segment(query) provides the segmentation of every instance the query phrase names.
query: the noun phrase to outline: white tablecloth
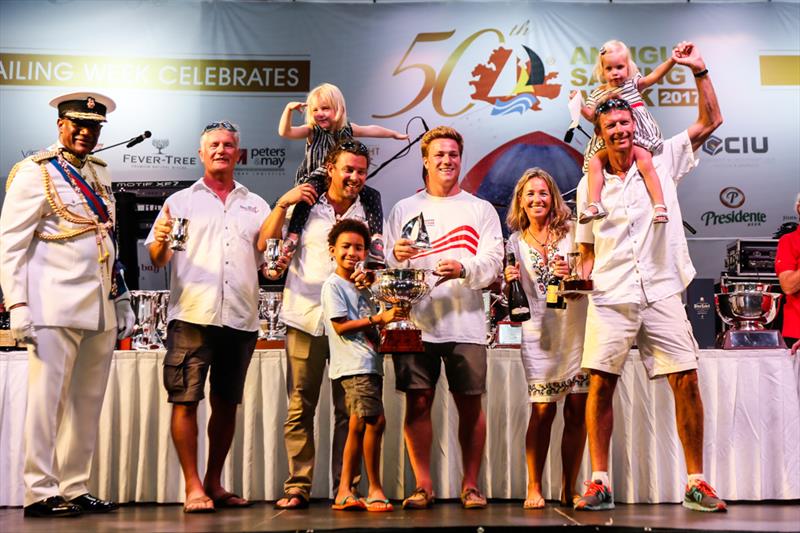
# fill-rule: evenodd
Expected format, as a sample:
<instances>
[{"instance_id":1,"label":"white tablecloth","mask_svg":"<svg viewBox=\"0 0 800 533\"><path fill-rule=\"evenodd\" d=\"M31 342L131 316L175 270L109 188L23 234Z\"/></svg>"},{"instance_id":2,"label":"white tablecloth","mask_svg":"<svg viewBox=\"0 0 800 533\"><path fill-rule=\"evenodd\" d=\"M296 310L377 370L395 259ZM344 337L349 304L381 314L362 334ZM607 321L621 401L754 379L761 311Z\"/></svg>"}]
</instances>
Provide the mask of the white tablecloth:
<instances>
[{"instance_id":1,"label":"white tablecloth","mask_svg":"<svg viewBox=\"0 0 800 533\"><path fill-rule=\"evenodd\" d=\"M800 499L800 362L785 351L701 351L699 375L705 410L705 474L723 497L732 500ZM161 352L115 352L102 414L91 488L98 496L123 502L138 501L177 502L183 499L183 479L169 433L170 408L161 381ZM649 381L635 351L624 369L614 401L615 419L612 447L612 482L617 502L680 502L686 470L674 423L674 402L665 379ZM285 392L285 358L281 350L256 351L248 373L244 401L238 416L236 437L223 475L226 487L254 500L272 500L280 496L288 468L282 435L287 403ZM524 498L526 483L524 436L529 415L523 369L517 350L493 350L489 357L488 392L484 398L488 423L488 437L480 485L493 498ZM22 505L23 434L28 356L23 352L0 353L0 505ZM432 467L436 495L445 498L457 497L460 484L460 453L457 441L457 414L442 374L434 410L434 436ZM414 485L402 438L403 395L395 391L391 361L387 358L384 397L387 425L384 441L383 484L390 498L399 498L410 493ZM547 498L558 498L560 474L559 442L562 426L559 415L554 425L553 442L544 477ZM329 496L329 445L317 445L317 465L312 495ZM327 382L318 412L317 441L330 443L331 412ZM200 457L206 456L205 425L207 413L205 401L200 407L201 428ZM589 476L587 452L581 478Z\"/></svg>"}]
</instances>

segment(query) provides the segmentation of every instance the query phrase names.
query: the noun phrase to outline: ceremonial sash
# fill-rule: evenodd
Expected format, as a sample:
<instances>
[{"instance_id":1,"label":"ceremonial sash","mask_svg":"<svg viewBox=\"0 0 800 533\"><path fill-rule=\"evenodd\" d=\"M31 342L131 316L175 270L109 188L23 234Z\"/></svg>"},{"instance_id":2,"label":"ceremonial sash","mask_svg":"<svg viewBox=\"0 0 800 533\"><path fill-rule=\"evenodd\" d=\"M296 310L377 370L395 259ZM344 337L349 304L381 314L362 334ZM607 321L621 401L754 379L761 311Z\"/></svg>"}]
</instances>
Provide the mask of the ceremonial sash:
<instances>
[{"instance_id":1,"label":"ceremonial sash","mask_svg":"<svg viewBox=\"0 0 800 533\"><path fill-rule=\"evenodd\" d=\"M77 189L84 197L88 206L102 224L110 221L110 214L107 206L104 201L85 180L78 172L74 171L74 167L59 154L59 160L65 164L63 166L57 162L53 165L67 182L70 186L74 185ZM112 279L111 290L109 294L109 299L115 299L128 291L124 278L124 271L123 266L120 260L116 258L118 249L115 231L113 226L107 230L114 246L115 256L115 260L112 269Z\"/></svg>"}]
</instances>

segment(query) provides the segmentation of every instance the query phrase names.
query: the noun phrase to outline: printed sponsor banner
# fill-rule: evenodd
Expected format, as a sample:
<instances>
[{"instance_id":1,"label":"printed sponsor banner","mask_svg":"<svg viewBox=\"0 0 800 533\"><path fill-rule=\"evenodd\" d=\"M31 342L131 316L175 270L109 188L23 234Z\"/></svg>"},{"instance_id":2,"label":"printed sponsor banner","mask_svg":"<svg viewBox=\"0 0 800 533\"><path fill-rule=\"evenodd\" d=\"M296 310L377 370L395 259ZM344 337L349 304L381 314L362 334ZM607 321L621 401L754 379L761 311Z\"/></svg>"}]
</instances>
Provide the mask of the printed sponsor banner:
<instances>
[{"instance_id":1,"label":"printed sponsor banner","mask_svg":"<svg viewBox=\"0 0 800 533\"><path fill-rule=\"evenodd\" d=\"M208 122L226 118L241 126L241 147L237 178L270 201L290 187L304 150L303 142L278 137L277 124L287 102L304 100L307 91L321 82L332 82L344 91L349 119L358 125L376 124L408 133L414 141L424 130L421 116L427 125L451 124L465 136L462 173L465 188L491 201L503 216L514 183L526 168L540 166L551 172L564 192L574 188L581 174L582 154L587 138L577 130L570 144L562 141L570 120L566 105L572 89L588 95L597 84L593 71L602 43L613 37L626 42L641 73L648 74L669 58L673 46L681 40L695 41L707 63L726 122L699 149L700 164L678 187L683 217L704 238L769 237L783 222L796 219L792 203L800 187L800 70L800 7L791 4L615 5L508 3L333 5L322 4L119 2L102 4L82 1L63 3L10 1L0 4L0 171L7 172L18 160L55 141L55 111L45 104L50 98L78 87L94 89L115 98L118 107L103 130L102 143L111 144L149 130L153 136L131 149L117 148L102 153L116 181L194 179L202 172L197 154L199 134ZM666 136L677 134L696 120L698 97L690 70L677 66L642 94L645 102ZM369 180L382 193L385 210L422 186L419 144ZM367 138L374 169L408 144L402 141ZM583 120L582 128L591 134L593 125Z\"/></svg>"}]
</instances>

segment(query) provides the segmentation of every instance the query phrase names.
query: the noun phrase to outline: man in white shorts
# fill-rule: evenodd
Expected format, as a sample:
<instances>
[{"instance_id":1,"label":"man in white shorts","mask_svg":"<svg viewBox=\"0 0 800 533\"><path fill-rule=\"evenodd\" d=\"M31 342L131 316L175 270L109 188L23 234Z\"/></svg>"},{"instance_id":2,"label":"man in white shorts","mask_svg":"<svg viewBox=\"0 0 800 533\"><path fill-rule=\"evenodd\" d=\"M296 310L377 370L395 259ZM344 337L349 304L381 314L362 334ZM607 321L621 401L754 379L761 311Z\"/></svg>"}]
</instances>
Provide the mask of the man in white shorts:
<instances>
[{"instance_id":1,"label":"man in white shorts","mask_svg":"<svg viewBox=\"0 0 800 533\"><path fill-rule=\"evenodd\" d=\"M676 189L678 181L698 164L695 152L722 122L714 89L699 51L690 43L679 43L672 55L675 61L690 68L695 78L699 100L699 117L688 129L665 141L662 152L653 157L653 162L660 178L670 218L666 225L653 225L653 206L633 158L633 135L635 127L629 104L624 100L612 97L597 105L595 128L607 145L608 158L601 198L609 213L607 217L578 227L576 239L587 264L592 265L596 293L591 296L587 315L586 336L582 366L590 371L590 387L586 410L586 421L593 472L586 493L574 503L577 510L600 510L614 507L608 472L609 448L613 425L612 399L618 377L632 344L636 341L650 377L666 376L674 394L678 434L682 444L689 476L683 506L700 511L724 511L726 505L703 478L703 407L697 380L697 347L681 301L681 294L695 275L684 236ZM578 190L578 206L586 203L585 177Z\"/></svg>"}]
</instances>

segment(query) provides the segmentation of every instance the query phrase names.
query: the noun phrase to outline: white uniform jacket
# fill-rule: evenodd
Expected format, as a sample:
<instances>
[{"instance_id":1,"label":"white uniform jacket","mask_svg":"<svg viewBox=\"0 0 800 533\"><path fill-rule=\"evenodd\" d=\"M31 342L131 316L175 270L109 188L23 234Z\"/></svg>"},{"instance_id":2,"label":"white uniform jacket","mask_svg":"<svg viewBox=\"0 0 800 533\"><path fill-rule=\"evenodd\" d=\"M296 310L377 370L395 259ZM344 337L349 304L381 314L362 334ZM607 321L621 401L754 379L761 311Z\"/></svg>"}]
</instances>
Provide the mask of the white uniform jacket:
<instances>
[{"instance_id":1,"label":"white uniform jacket","mask_svg":"<svg viewBox=\"0 0 800 533\"><path fill-rule=\"evenodd\" d=\"M97 231L89 231L77 236L60 240L46 241L39 236L62 234L86 227L67 220L56 214L45 192L50 188L50 199L81 218L91 217L91 213L82 196L75 191L56 168L55 151L32 156L18 163L10 175L0 219L0 280L6 305L28 302L34 326L65 327L99 331L116 328L114 303L109 297L113 264L116 258L114 244L107 232L102 235L102 246L97 245ZM110 175L103 161L92 157L79 172L90 184L97 181L113 220L115 207ZM103 251L110 255L101 263L98 259Z\"/></svg>"}]
</instances>

